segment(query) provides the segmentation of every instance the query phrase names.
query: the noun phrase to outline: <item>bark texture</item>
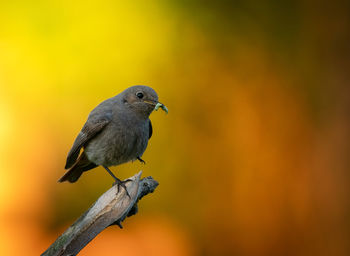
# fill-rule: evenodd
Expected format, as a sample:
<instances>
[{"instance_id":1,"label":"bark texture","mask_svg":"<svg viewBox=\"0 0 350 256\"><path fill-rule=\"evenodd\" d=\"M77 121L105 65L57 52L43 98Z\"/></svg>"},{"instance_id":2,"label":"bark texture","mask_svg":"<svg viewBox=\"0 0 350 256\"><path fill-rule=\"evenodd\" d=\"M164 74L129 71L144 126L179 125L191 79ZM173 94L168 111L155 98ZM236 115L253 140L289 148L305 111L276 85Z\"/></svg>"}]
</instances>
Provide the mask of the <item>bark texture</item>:
<instances>
[{"instance_id":1,"label":"bark texture","mask_svg":"<svg viewBox=\"0 0 350 256\"><path fill-rule=\"evenodd\" d=\"M151 177L140 179L142 172L140 171L139 173L128 179L130 181L125 184L130 195L130 199L121 185L118 192L118 186L115 185L107 191L72 225L41 255L44 256L51 256L76 255L94 238L102 231L110 225L117 225L122 228L121 222L127 217L131 216L137 213L137 202L144 196L153 192L158 185L158 182Z\"/></svg>"}]
</instances>

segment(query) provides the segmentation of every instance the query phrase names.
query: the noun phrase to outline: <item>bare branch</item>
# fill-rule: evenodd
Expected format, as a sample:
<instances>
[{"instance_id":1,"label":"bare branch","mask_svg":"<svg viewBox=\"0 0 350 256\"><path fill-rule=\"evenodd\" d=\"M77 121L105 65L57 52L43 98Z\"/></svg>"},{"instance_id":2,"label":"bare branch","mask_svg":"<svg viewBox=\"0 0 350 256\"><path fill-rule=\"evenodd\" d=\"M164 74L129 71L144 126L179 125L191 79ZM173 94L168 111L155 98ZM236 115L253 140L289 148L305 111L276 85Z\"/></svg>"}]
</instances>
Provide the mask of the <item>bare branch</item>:
<instances>
[{"instance_id":1,"label":"bare branch","mask_svg":"<svg viewBox=\"0 0 350 256\"><path fill-rule=\"evenodd\" d=\"M151 177L147 177L140 180L141 172L128 179L130 181L125 184L127 188L130 196L130 199L124 190L121 186L118 193L118 185L115 185L107 191L72 225L41 255L44 256L51 256L76 255L94 238L102 231L110 225L117 225L122 228L121 222L127 217L131 216L137 213L137 203L141 198L149 193L152 193L158 185L158 182Z\"/></svg>"}]
</instances>

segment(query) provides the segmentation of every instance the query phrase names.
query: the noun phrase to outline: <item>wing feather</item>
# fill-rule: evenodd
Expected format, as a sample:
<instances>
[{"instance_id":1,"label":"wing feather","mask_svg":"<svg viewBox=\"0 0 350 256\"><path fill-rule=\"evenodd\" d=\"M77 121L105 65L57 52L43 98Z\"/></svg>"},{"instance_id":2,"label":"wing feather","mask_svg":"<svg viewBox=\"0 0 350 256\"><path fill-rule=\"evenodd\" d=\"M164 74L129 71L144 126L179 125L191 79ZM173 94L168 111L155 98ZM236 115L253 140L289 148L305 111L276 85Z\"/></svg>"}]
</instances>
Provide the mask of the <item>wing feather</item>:
<instances>
[{"instance_id":1,"label":"wing feather","mask_svg":"<svg viewBox=\"0 0 350 256\"><path fill-rule=\"evenodd\" d=\"M151 121L149 119L149 140L151 138L153 133L153 129Z\"/></svg>"},{"instance_id":2,"label":"wing feather","mask_svg":"<svg viewBox=\"0 0 350 256\"><path fill-rule=\"evenodd\" d=\"M79 155L81 148L84 146L94 137L100 132L101 132L106 125L110 122L110 119L106 118L100 118L102 119L88 120L85 124L75 140L71 149L68 154L65 169L68 169L73 166L77 159Z\"/></svg>"}]
</instances>

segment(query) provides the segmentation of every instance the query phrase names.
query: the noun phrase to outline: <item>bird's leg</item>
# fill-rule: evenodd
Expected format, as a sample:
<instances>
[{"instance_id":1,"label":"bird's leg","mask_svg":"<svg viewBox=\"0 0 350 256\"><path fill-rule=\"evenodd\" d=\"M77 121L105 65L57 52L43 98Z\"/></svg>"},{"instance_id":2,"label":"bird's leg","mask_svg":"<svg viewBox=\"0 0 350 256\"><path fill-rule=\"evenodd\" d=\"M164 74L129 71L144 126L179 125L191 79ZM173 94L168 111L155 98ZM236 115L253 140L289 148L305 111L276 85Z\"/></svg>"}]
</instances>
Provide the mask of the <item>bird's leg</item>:
<instances>
[{"instance_id":1,"label":"bird's leg","mask_svg":"<svg viewBox=\"0 0 350 256\"><path fill-rule=\"evenodd\" d=\"M146 164L146 162L142 159L139 157L136 158L143 164Z\"/></svg>"},{"instance_id":2,"label":"bird's leg","mask_svg":"<svg viewBox=\"0 0 350 256\"><path fill-rule=\"evenodd\" d=\"M126 182L130 180L123 181L125 182L122 181L113 174L112 171L110 171L108 167L104 166L103 166L106 170L115 180L115 183L114 181L113 185L118 184L118 194L119 192L119 186L122 186L125 190L128 197L131 198L125 185Z\"/></svg>"}]
</instances>

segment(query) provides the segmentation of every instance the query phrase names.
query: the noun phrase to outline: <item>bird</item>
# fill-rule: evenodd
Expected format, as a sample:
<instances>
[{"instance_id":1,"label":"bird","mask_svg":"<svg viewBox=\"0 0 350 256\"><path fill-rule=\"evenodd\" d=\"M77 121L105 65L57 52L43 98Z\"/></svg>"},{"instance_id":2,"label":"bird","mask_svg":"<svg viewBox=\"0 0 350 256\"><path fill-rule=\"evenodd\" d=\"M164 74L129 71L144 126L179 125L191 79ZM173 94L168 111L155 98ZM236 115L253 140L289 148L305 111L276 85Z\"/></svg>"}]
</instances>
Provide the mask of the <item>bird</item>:
<instances>
[{"instance_id":1,"label":"bird","mask_svg":"<svg viewBox=\"0 0 350 256\"><path fill-rule=\"evenodd\" d=\"M96 167L101 166L114 178L115 182L118 186L122 186L128 195L126 187L122 181L113 174L109 167L119 165L136 160L145 163L145 161L141 158L146 149L153 132L151 120L149 118L150 114L155 110L161 109L168 113L167 107L158 101L158 96L154 89L150 87L142 85L137 85L128 88L117 95L102 102L91 111L85 123L76 138L68 154L65 165L66 173L57 181L62 182L66 181L73 183L77 181L83 173Z\"/></svg>"}]
</instances>

